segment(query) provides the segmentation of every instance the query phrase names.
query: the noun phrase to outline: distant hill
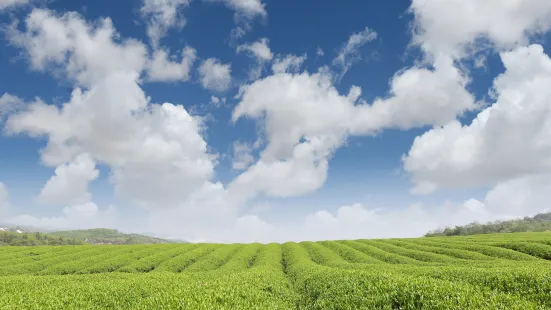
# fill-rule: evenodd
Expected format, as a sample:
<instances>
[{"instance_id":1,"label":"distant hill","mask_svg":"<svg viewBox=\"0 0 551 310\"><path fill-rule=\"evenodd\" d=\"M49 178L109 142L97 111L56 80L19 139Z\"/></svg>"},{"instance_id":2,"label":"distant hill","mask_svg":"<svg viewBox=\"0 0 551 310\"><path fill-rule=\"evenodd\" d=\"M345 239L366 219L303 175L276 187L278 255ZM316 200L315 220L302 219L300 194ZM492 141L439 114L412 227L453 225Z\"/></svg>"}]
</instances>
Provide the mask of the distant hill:
<instances>
[{"instance_id":1,"label":"distant hill","mask_svg":"<svg viewBox=\"0 0 551 310\"><path fill-rule=\"evenodd\" d=\"M34 232L24 231L20 229L0 227L0 246L27 246L50 245L73 245L84 244L84 242L82 241L70 238L56 237L43 233L39 232Z\"/></svg>"},{"instance_id":2,"label":"distant hill","mask_svg":"<svg viewBox=\"0 0 551 310\"><path fill-rule=\"evenodd\" d=\"M543 213L535 215L534 217L527 217L504 221L496 221L484 224L477 223L473 223L463 226L448 227L443 229L432 231L426 234L425 237L446 236L461 236L481 234L500 233L527 232L538 232L551 231L551 213Z\"/></svg>"},{"instance_id":3,"label":"distant hill","mask_svg":"<svg viewBox=\"0 0 551 310\"><path fill-rule=\"evenodd\" d=\"M110 229L99 228L97 229L64 231L53 232L48 234L49 236L68 238L78 240L90 244L151 244L174 243L181 243L176 241L162 239L155 237L136 234L126 234L114 229Z\"/></svg>"},{"instance_id":4,"label":"distant hill","mask_svg":"<svg viewBox=\"0 0 551 310\"><path fill-rule=\"evenodd\" d=\"M84 230L45 232L26 227L14 226L0 225L0 246L12 245L21 246L50 245L62 245L93 244L155 244L178 243L186 243L185 241L160 239L151 234L147 236L140 234L129 234L120 232L114 229L105 229L103 228Z\"/></svg>"}]
</instances>

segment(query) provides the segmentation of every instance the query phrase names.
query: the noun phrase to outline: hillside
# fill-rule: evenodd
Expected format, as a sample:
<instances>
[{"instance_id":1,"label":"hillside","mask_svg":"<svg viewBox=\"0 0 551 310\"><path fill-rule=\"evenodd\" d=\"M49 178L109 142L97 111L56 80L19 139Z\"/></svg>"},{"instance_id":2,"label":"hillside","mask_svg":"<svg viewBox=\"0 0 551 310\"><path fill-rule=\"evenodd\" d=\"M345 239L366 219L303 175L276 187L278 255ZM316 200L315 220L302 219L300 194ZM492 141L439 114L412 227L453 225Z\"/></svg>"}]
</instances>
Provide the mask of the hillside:
<instances>
[{"instance_id":1,"label":"hillside","mask_svg":"<svg viewBox=\"0 0 551 310\"><path fill-rule=\"evenodd\" d=\"M504 221L496 221L484 224L474 222L464 226L446 227L448 228L432 231L426 234L425 237L446 236L462 236L482 234L502 233L525 232L538 232L551 231L551 213L543 213L530 217L525 217L521 219L517 219Z\"/></svg>"},{"instance_id":2,"label":"hillside","mask_svg":"<svg viewBox=\"0 0 551 310\"><path fill-rule=\"evenodd\" d=\"M80 230L64 231L60 231L49 233L50 236L56 237L60 237L78 240L90 244L157 244L176 243L176 242L159 238L137 234L128 234L120 232L114 229L110 229L98 228L99 229Z\"/></svg>"},{"instance_id":3,"label":"hillside","mask_svg":"<svg viewBox=\"0 0 551 310\"><path fill-rule=\"evenodd\" d=\"M3 228L0 228L0 246L27 246L50 245L76 245L83 244L85 242L71 238L66 238L58 236L53 236L46 234L38 232L28 232L17 229L18 230L11 230Z\"/></svg>"},{"instance_id":4,"label":"hillside","mask_svg":"<svg viewBox=\"0 0 551 310\"><path fill-rule=\"evenodd\" d=\"M49 232L47 233L29 228L17 227L6 227L0 226L0 246L10 245L15 246L57 245L99 244L156 244L179 243L187 243L183 241L167 240L151 236L147 236L139 234L126 234L113 229L104 229L102 228L96 229Z\"/></svg>"}]
</instances>

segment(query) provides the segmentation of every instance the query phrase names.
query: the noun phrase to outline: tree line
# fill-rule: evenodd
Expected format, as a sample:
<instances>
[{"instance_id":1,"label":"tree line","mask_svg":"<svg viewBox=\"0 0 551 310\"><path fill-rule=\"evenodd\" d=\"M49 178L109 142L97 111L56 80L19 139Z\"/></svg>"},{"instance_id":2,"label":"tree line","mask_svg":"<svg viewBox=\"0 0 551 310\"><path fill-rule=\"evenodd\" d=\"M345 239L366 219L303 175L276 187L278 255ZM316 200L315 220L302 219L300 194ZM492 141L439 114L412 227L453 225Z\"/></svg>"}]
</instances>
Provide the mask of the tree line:
<instances>
[{"instance_id":1,"label":"tree line","mask_svg":"<svg viewBox=\"0 0 551 310\"><path fill-rule=\"evenodd\" d=\"M525 217L521 219L517 219L504 221L496 221L483 224L475 222L462 226L447 227L443 229L435 230L427 233L424 237L447 236L461 236L481 234L502 233L527 232L538 232L551 231L551 213L542 213L532 217Z\"/></svg>"},{"instance_id":2,"label":"tree line","mask_svg":"<svg viewBox=\"0 0 551 310\"><path fill-rule=\"evenodd\" d=\"M75 239L60 237L53 237L43 233L38 232L28 233L20 233L8 231L3 231L5 232L0 233L0 246L26 246L49 245L73 245L84 244L84 242Z\"/></svg>"}]
</instances>

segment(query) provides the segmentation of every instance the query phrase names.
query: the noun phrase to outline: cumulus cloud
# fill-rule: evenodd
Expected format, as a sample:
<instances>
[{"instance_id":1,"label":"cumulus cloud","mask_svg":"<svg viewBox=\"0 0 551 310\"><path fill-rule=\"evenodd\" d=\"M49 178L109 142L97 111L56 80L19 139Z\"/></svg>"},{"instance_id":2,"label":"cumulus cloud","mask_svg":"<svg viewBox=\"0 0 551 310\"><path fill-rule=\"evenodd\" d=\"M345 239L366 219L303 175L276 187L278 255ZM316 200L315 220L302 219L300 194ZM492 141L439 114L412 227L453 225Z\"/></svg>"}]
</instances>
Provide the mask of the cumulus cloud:
<instances>
[{"instance_id":1,"label":"cumulus cloud","mask_svg":"<svg viewBox=\"0 0 551 310\"><path fill-rule=\"evenodd\" d=\"M421 192L429 192L441 186L450 187L486 186L528 175L551 172L551 108L549 104L551 93L547 85L551 84L551 60L540 45L533 45L526 47L519 47L512 51L501 53L501 58L507 71L495 78L492 93L496 100L494 104L480 112L470 125L461 125L458 120L433 129L416 138L408 154L404 158L404 169L412 175L414 182L420 186Z\"/></svg>"},{"instance_id":2,"label":"cumulus cloud","mask_svg":"<svg viewBox=\"0 0 551 310\"><path fill-rule=\"evenodd\" d=\"M284 197L310 193L321 187L327 178L328 161L334 152L344 144L347 138L352 135L372 135L385 128L397 128L406 129L414 127L448 122L464 111L476 108L472 97L463 87L464 79L455 67L449 63L444 63L433 71L421 68L413 69L393 78L390 97L383 99L376 99L371 105L359 99L361 92L360 87L352 87L349 95L341 95L332 84L330 77L321 73L309 74L305 72L300 74L279 73L257 81L243 88L240 102L233 112L234 122L243 116L261 120L268 144L262 152L259 160L230 184L229 190L246 192L245 196L263 193L274 196Z\"/></svg>"},{"instance_id":3,"label":"cumulus cloud","mask_svg":"<svg viewBox=\"0 0 551 310\"><path fill-rule=\"evenodd\" d=\"M244 170L253 163L255 159L252 153L253 149L252 146L247 143L238 141L233 144L233 154L232 169L237 170Z\"/></svg>"},{"instance_id":4,"label":"cumulus cloud","mask_svg":"<svg viewBox=\"0 0 551 310\"><path fill-rule=\"evenodd\" d=\"M154 51L152 58L148 63L147 68L148 80L151 81L163 82L178 81L185 81L189 80L192 67L197 57L196 54L196 50L190 47L185 47L181 53L181 59L179 62L169 57L168 51L161 49Z\"/></svg>"},{"instance_id":5,"label":"cumulus cloud","mask_svg":"<svg viewBox=\"0 0 551 310\"><path fill-rule=\"evenodd\" d=\"M169 29L174 28L180 29L184 27L187 21L179 11L190 5L191 0L143 0L143 4L140 10L143 17L148 20L147 23L147 34L153 47L155 48L159 45L159 41L164 37Z\"/></svg>"},{"instance_id":6,"label":"cumulus cloud","mask_svg":"<svg viewBox=\"0 0 551 310\"><path fill-rule=\"evenodd\" d=\"M199 67L198 72L200 76L200 81L203 87L206 89L214 91L222 92L226 90L230 87L231 83L231 64L222 64L219 59L210 58L203 61Z\"/></svg>"},{"instance_id":7,"label":"cumulus cloud","mask_svg":"<svg viewBox=\"0 0 551 310\"><path fill-rule=\"evenodd\" d=\"M203 124L200 118L192 116L181 105L152 103L140 86L142 75L151 81L188 80L195 56L193 49L184 49L181 59L170 56L169 51L158 47L158 42L170 28L184 25L179 11L190 1L144 1L141 14L148 19L148 34L154 47L151 57L144 43L130 39L121 39L108 18L91 24L75 13L57 14L47 10L34 10L25 20L24 30L14 24L7 32L10 42L24 50L33 70L54 71L54 76L68 79L76 84L70 99L58 106L38 100L23 107L8 110L7 133L46 138L48 144L41 152L42 163L57 170L44 187L41 198L67 206L58 217L39 218L25 215L13 219L19 224L62 229L116 226L114 207L101 210L92 201L86 185L97 177L96 163L110 169L110 179L118 195L150 210L145 230L154 231L160 235L196 241L275 241L417 236L439 227L520 215L541 210L549 199L549 137L545 134L551 131L546 85L550 82L550 60L537 45L501 53L507 71L494 82L495 105L483 110L470 125L460 125L457 115L482 108L466 89L471 80L457 62L489 46L503 50L525 44L532 35L542 33L549 28L548 1L501 2L455 1L442 2L414 0L410 10L415 14L413 43L421 46L427 61L401 70L392 77L388 94L368 102L362 97L362 88L353 85L346 93L338 92L327 70L299 73L306 56L273 56L266 39L237 47L238 52L249 52L259 62L272 62L272 75L243 86L238 95L239 102L233 113L233 121L249 117L257 122L265 147L237 144L233 147L235 168L245 170L226 186L212 181L216 160L203 137ZM419 204L404 208L374 209L362 204L354 204L333 210L314 211L297 224L277 224L253 214L246 206L259 196L290 197L311 193L322 187L327 178L330 158L353 136L374 135L387 128L407 129L428 126L437 126L416 139L408 155L404 157L404 167L412 176L419 192L429 192L441 186L458 186L475 183L492 188L484 198L429 208ZM209 57L198 66L199 80L205 89L224 92L232 85L231 65ZM352 34L332 63L344 72L361 57L360 48L376 38L376 34L368 28L361 32ZM245 34L253 18L267 16L265 6L260 0L220 0L235 11L239 34ZM212 96L212 105L221 105L225 99ZM0 185L0 207L2 203L2 189Z\"/></svg>"},{"instance_id":8,"label":"cumulus cloud","mask_svg":"<svg viewBox=\"0 0 551 310\"><path fill-rule=\"evenodd\" d=\"M549 95L542 83L549 83L549 58L538 45L526 46L534 36L547 32L551 27L551 2L536 0L520 1L436 1L414 0L410 8L414 16L413 43L419 45L430 59L447 58L457 60L474 58L476 66L481 66L489 50L498 50L507 71L495 79L490 95L496 101L477 115L468 126L456 121L435 128L416 138L408 154L403 157L405 171L410 172L414 183L413 193L424 194L432 192L440 187L458 187L501 186L523 178L531 178L535 175L549 173L549 147L545 137L549 124L544 120L549 114L549 108L545 103Z\"/></svg>"},{"instance_id":9,"label":"cumulus cloud","mask_svg":"<svg viewBox=\"0 0 551 310\"><path fill-rule=\"evenodd\" d=\"M16 96L12 95L8 93L4 93L0 98L0 120L1 122L4 118L4 117L11 113L13 113L23 108L24 107L24 103L21 99Z\"/></svg>"},{"instance_id":10,"label":"cumulus cloud","mask_svg":"<svg viewBox=\"0 0 551 310\"><path fill-rule=\"evenodd\" d=\"M272 65L272 71L275 73L282 73L287 72L294 73L299 72L302 65L306 59L306 55L300 56L289 54L284 56L278 55L274 61Z\"/></svg>"},{"instance_id":11,"label":"cumulus cloud","mask_svg":"<svg viewBox=\"0 0 551 310\"><path fill-rule=\"evenodd\" d=\"M179 206L174 208L157 210L149 215L146 226L149 231L154 231L160 235L167 237L183 239L196 242L207 241L212 241L230 232L233 225L238 217L237 212L239 206L221 183L212 183L208 182L203 184L203 186L191 193L186 199L182 200Z\"/></svg>"},{"instance_id":12,"label":"cumulus cloud","mask_svg":"<svg viewBox=\"0 0 551 310\"><path fill-rule=\"evenodd\" d=\"M484 202L487 209L492 213L503 214L509 217L521 217L535 214L539 212L551 212L551 208L548 203L551 199L551 175L547 174L537 174L539 175L524 176L499 183L487 193Z\"/></svg>"},{"instance_id":13,"label":"cumulus cloud","mask_svg":"<svg viewBox=\"0 0 551 310\"><path fill-rule=\"evenodd\" d=\"M111 180L117 194L147 208L160 208L174 206L210 179L214 172L214 157L208 153L206 143L202 137L200 120L191 116L181 105L150 103L137 81L144 68L144 45L127 39L118 43L113 41L111 24L104 19L96 31L74 12L58 16L48 11L34 10L28 19L26 32L16 33L16 38L27 38L21 45L29 55L33 66L57 65L66 76L89 87L85 89L75 88L69 101L59 107L39 101L29 105L25 110L10 116L6 125L8 133L26 133L32 137L47 137L48 144L41 152L42 161L48 166L54 167L68 163L78 154L87 153L94 161L111 169ZM30 42L43 42L48 48L39 48ZM48 41L51 37L59 39L59 43Z\"/></svg>"},{"instance_id":14,"label":"cumulus cloud","mask_svg":"<svg viewBox=\"0 0 551 310\"><path fill-rule=\"evenodd\" d=\"M338 55L333 61L333 65L338 66L341 71L341 78L348 71L353 64L361 59L360 49L366 44L376 39L378 34L367 26L363 31L351 34L347 41L343 45L339 51ZM318 56L320 50L318 48Z\"/></svg>"},{"instance_id":15,"label":"cumulus cloud","mask_svg":"<svg viewBox=\"0 0 551 310\"><path fill-rule=\"evenodd\" d=\"M42 152L42 160L48 165L60 165L81 152L87 152L97 161L112 169L112 179L117 193L143 205L153 207L167 207L177 203L212 176L214 167L212 159L207 152L207 146L201 135L198 120L188 114L183 107L166 103L161 105L149 104L133 77L114 75L84 93L76 88L70 101L61 110L54 106L40 103L29 106L29 110L23 113L11 116L7 123L8 131L15 133L27 133L31 135L48 137L48 145Z\"/></svg>"},{"instance_id":16,"label":"cumulus cloud","mask_svg":"<svg viewBox=\"0 0 551 310\"><path fill-rule=\"evenodd\" d=\"M414 35L413 42L420 45L426 52L434 56L445 55L460 59L489 46L500 49L507 48L512 48L520 44L527 44L531 36L546 32L551 26L551 2L544 0L511 1L491 0L487 1L467 0L435 1L425 0L413 0L410 9L414 16Z\"/></svg>"},{"instance_id":17,"label":"cumulus cloud","mask_svg":"<svg viewBox=\"0 0 551 310\"><path fill-rule=\"evenodd\" d=\"M104 79L113 72L136 74L142 70L147 58L146 46L131 38L118 43L114 40L118 35L113 27L112 22L109 18L104 18L93 24L88 24L78 13L71 12L60 15L48 10L34 9L25 20L26 29L22 32L13 27L8 30L8 38L13 44L26 50L32 69L43 71L49 69L61 71L68 77L81 85L88 87L97 82Z\"/></svg>"},{"instance_id":18,"label":"cumulus cloud","mask_svg":"<svg viewBox=\"0 0 551 310\"><path fill-rule=\"evenodd\" d=\"M55 173L47 182L43 188L37 200L42 203L58 205L79 205L91 201L91 195L88 191L88 183L98 178L100 171L96 169L96 165L92 158L87 154L81 154L74 159L71 163L61 165L56 168Z\"/></svg>"}]
</instances>

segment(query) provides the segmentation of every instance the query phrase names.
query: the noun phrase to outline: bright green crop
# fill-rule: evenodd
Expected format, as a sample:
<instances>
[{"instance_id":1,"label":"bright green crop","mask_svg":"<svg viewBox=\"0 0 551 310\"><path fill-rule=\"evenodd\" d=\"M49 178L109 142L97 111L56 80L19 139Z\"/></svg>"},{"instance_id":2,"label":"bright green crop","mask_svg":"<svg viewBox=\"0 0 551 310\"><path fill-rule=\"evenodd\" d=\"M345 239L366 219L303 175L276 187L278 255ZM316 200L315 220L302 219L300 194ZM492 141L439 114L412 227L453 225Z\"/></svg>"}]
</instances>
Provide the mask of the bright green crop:
<instances>
[{"instance_id":1,"label":"bright green crop","mask_svg":"<svg viewBox=\"0 0 551 310\"><path fill-rule=\"evenodd\" d=\"M0 247L0 309L474 309L551 309L551 233L522 233L466 237L308 242L277 244L205 244L99 245L19 247Z\"/></svg>"}]
</instances>

